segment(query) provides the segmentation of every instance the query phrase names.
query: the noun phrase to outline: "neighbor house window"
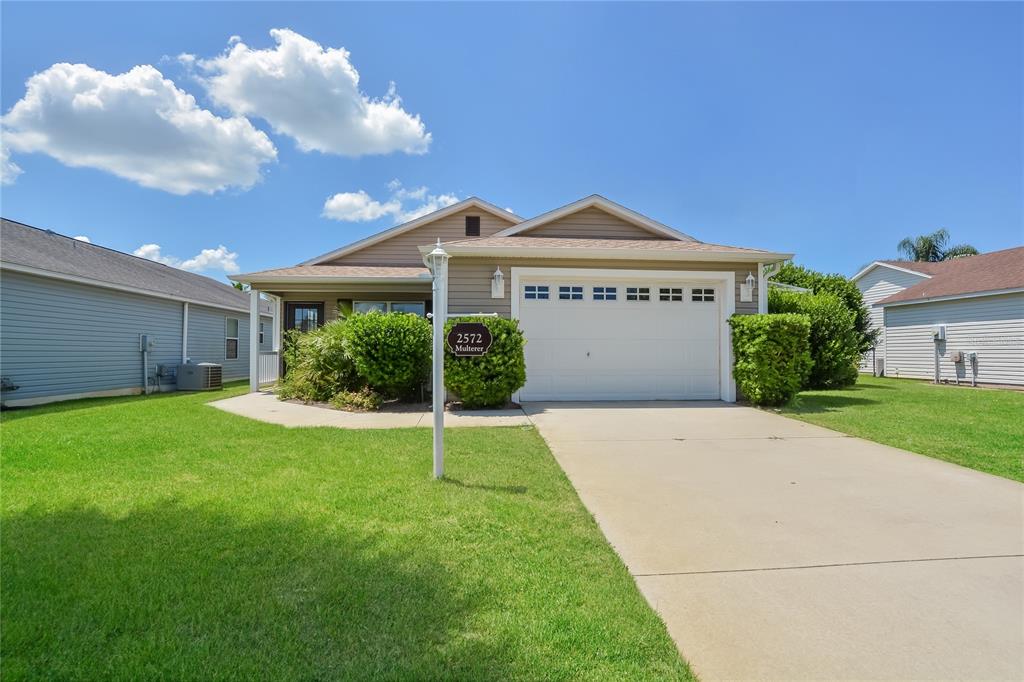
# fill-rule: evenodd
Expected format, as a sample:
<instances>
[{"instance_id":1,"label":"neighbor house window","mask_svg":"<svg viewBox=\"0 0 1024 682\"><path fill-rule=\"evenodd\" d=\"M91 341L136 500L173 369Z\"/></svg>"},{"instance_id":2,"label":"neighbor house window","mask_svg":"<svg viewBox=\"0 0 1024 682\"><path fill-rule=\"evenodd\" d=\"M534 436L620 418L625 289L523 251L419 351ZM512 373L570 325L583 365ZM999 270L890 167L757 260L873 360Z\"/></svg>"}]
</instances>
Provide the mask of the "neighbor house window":
<instances>
[{"instance_id":1,"label":"neighbor house window","mask_svg":"<svg viewBox=\"0 0 1024 682\"><path fill-rule=\"evenodd\" d=\"M524 298L530 300L549 300L549 285L524 285Z\"/></svg>"},{"instance_id":2,"label":"neighbor house window","mask_svg":"<svg viewBox=\"0 0 1024 682\"><path fill-rule=\"evenodd\" d=\"M583 300L583 286L559 286L559 300Z\"/></svg>"},{"instance_id":3,"label":"neighbor house window","mask_svg":"<svg viewBox=\"0 0 1024 682\"><path fill-rule=\"evenodd\" d=\"M712 288L694 288L692 291L692 301L699 302L714 302L715 290Z\"/></svg>"},{"instance_id":4,"label":"neighbor house window","mask_svg":"<svg viewBox=\"0 0 1024 682\"><path fill-rule=\"evenodd\" d=\"M355 301L353 304L353 313L362 314L373 312L388 313L409 313L421 316L425 316L425 302L421 301Z\"/></svg>"},{"instance_id":5,"label":"neighbor house window","mask_svg":"<svg viewBox=\"0 0 1024 682\"><path fill-rule=\"evenodd\" d=\"M617 287L603 287L595 286L593 289L593 300L614 301L617 297Z\"/></svg>"},{"instance_id":6,"label":"neighbor house window","mask_svg":"<svg viewBox=\"0 0 1024 682\"><path fill-rule=\"evenodd\" d=\"M626 287L626 301L650 301L650 287Z\"/></svg>"},{"instance_id":7,"label":"neighbor house window","mask_svg":"<svg viewBox=\"0 0 1024 682\"><path fill-rule=\"evenodd\" d=\"M677 301L679 302L683 301L683 288L659 288L659 301Z\"/></svg>"},{"instance_id":8,"label":"neighbor house window","mask_svg":"<svg viewBox=\"0 0 1024 682\"><path fill-rule=\"evenodd\" d=\"M259 326L259 343L262 345L264 342L264 323L260 321Z\"/></svg>"},{"instance_id":9,"label":"neighbor house window","mask_svg":"<svg viewBox=\"0 0 1024 682\"><path fill-rule=\"evenodd\" d=\"M225 359L238 359L238 354L239 320L235 318L225 318Z\"/></svg>"},{"instance_id":10,"label":"neighbor house window","mask_svg":"<svg viewBox=\"0 0 1024 682\"><path fill-rule=\"evenodd\" d=\"M480 216L465 216L465 236L480 236Z\"/></svg>"}]
</instances>

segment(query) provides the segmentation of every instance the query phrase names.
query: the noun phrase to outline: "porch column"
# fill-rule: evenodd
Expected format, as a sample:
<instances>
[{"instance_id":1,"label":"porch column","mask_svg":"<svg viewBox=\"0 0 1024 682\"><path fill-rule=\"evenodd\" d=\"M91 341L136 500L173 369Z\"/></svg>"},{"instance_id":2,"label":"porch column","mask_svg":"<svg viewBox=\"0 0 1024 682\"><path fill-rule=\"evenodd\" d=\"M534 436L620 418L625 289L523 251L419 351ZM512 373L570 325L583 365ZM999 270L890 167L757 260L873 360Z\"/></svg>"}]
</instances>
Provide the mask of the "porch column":
<instances>
[{"instance_id":1,"label":"porch column","mask_svg":"<svg viewBox=\"0 0 1024 682\"><path fill-rule=\"evenodd\" d=\"M283 300L281 296L274 296L273 335L273 348L274 352L280 354L282 342L283 316Z\"/></svg>"},{"instance_id":2,"label":"porch column","mask_svg":"<svg viewBox=\"0 0 1024 682\"><path fill-rule=\"evenodd\" d=\"M259 363L260 359L259 334L260 310L260 292L255 289L250 289L249 355L249 382L250 392L259 392Z\"/></svg>"}]
</instances>

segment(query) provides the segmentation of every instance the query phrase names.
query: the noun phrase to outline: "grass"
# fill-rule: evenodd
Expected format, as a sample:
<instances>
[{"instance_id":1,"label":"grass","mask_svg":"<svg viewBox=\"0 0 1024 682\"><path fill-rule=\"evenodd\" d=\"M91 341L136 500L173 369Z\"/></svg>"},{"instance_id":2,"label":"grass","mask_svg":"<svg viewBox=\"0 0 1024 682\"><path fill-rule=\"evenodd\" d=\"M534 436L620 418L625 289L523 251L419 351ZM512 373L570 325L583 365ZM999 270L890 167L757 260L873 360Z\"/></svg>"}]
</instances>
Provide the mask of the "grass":
<instances>
[{"instance_id":1,"label":"grass","mask_svg":"<svg viewBox=\"0 0 1024 682\"><path fill-rule=\"evenodd\" d=\"M855 387L841 390L803 392L789 405L782 409L783 414L821 426L1007 478L1024 482L1024 393L1007 390L995 390L939 385L916 381L862 376Z\"/></svg>"},{"instance_id":2,"label":"grass","mask_svg":"<svg viewBox=\"0 0 1024 682\"><path fill-rule=\"evenodd\" d=\"M348 431L327 428L287 429L227 414L205 405L210 395L166 394L142 398L92 400L4 413L2 428L2 497L0 653L3 679L249 679L691 679L666 631L578 499L537 432L529 428L459 429L446 433L449 480L430 480L430 430Z\"/></svg>"}]
</instances>

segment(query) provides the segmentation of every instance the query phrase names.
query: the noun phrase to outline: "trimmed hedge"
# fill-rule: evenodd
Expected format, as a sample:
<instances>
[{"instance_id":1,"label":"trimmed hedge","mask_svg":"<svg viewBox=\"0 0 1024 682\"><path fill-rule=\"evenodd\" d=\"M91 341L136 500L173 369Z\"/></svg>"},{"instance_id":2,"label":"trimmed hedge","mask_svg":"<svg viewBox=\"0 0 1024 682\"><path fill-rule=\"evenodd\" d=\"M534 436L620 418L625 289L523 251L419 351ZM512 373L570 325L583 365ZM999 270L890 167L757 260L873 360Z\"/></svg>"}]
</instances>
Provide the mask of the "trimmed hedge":
<instances>
[{"instance_id":1,"label":"trimmed hedge","mask_svg":"<svg viewBox=\"0 0 1024 682\"><path fill-rule=\"evenodd\" d=\"M732 330L732 344L735 361L734 376L738 388L746 399L757 405L779 405L787 402L800 391L812 365L809 340L811 323L807 316L795 314L758 314L754 315L734 315L728 320Z\"/></svg>"},{"instance_id":2,"label":"trimmed hedge","mask_svg":"<svg viewBox=\"0 0 1024 682\"><path fill-rule=\"evenodd\" d=\"M480 357L456 357L446 346L445 365L445 387L459 396L466 408L497 407L503 406L513 393L524 385L526 380L524 349L525 340L517 321L501 318L464 317L448 321L445 328L446 336L456 322L481 322L487 327L494 339L488 353Z\"/></svg>"},{"instance_id":3,"label":"trimmed hedge","mask_svg":"<svg viewBox=\"0 0 1024 682\"><path fill-rule=\"evenodd\" d=\"M792 313L808 315L810 322L810 349L814 364L803 388L814 389L840 388L855 384L858 376L858 367L861 355L859 334L856 329L855 315L838 296L824 291L816 294L797 293L770 289L769 294L769 310L773 313Z\"/></svg>"},{"instance_id":4,"label":"trimmed hedge","mask_svg":"<svg viewBox=\"0 0 1024 682\"><path fill-rule=\"evenodd\" d=\"M423 317L413 314L371 312L351 316L345 322L343 339L345 348L359 374L371 388L387 397L402 398L409 397L429 379L431 368L431 323Z\"/></svg>"},{"instance_id":5,"label":"trimmed hedge","mask_svg":"<svg viewBox=\"0 0 1024 682\"><path fill-rule=\"evenodd\" d=\"M307 402L328 400L338 392L357 388L363 384L351 359L345 351L343 342L344 322L335 320L313 331L302 333L296 330L289 330L284 337L283 353L286 369L285 375L279 383L277 393L281 399L299 399Z\"/></svg>"}]
</instances>

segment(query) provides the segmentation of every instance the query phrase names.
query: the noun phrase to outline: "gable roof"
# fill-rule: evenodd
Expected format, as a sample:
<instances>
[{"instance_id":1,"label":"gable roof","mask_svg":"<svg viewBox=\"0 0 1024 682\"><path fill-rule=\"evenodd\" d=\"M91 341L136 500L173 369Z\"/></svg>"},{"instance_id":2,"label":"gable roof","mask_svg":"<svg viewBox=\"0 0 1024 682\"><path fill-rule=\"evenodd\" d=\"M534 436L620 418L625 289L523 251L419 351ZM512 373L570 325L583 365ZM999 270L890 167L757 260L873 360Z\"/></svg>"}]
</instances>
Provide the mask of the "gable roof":
<instances>
[{"instance_id":1,"label":"gable roof","mask_svg":"<svg viewBox=\"0 0 1024 682\"><path fill-rule=\"evenodd\" d=\"M921 276L926 278L930 277L931 266L936 263L895 260L877 260L867 265L851 277L851 281L857 281L877 267L885 267L894 270Z\"/></svg>"},{"instance_id":2,"label":"gable roof","mask_svg":"<svg viewBox=\"0 0 1024 682\"><path fill-rule=\"evenodd\" d=\"M523 221L523 218L477 197L471 197L464 200L381 232L376 233L356 242L300 263L301 266L315 265L347 255L448 216L469 208L476 208L492 214L503 219L516 223Z\"/></svg>"},{"instance_id":3,"label":"gable roof","mask_svg":"<svg viewBox=\"0 0 1024 682\"><path fill-rule=\"evenodd\" d=\"M941 262L924 264L929 272L928 278L875 304L879 306L925 302L934 300L1024 291L1024 246L979 255L963 257Z\"/></svg>"},{"instance_id":4,"label":"gable roof","mask_svg":"<svg viewBox=\"0 0 1024 682\"><path fill-rule=\"evenodd\" d=\"M140 294L242 311L248 310L249 295L230 286L207 277L142 258L3 218L2 223L0 259L0 268L105 287L136 292Z\"/></svg>"},{"instance_id":5,"label":"gable roof","mask_svg":"<svg viewBox=\"0 0 1024 682\"><path fill-rule=\"evenodd\" d=\"M654 233L676 240L696 241L693 237L669 227L650 218L597 194L593 194L587 197L547 212L529 220L523 221L505 230L498 232L493 236L504 237L523 233L530 230L588 208L595 207L605 211L625 221Z\"/></svg>"}]
</instances>

